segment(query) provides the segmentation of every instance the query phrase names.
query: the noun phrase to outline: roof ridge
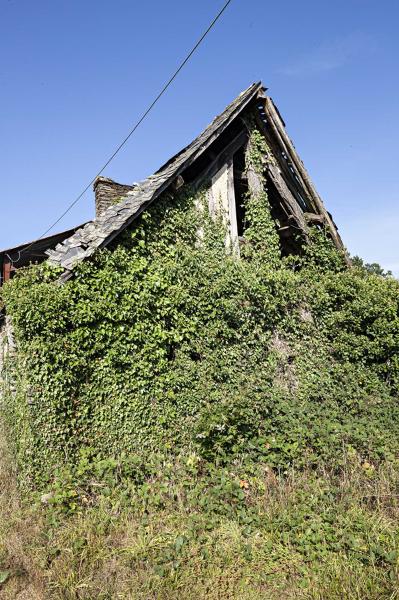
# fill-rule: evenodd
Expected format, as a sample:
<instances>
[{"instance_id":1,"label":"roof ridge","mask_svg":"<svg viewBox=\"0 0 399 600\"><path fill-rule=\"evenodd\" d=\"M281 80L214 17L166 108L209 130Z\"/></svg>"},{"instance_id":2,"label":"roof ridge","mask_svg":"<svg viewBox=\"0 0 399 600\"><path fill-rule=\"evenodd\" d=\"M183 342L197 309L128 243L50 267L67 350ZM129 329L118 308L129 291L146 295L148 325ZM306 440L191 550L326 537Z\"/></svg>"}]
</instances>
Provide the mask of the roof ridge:
<instances>
[{"instance_id":1,"label":"roof ridge","mask_svg":"<svg viewBox=\"0 0 399 600\"><path fill-rule=\"evenodd\" d=\"M76 231L72 236L56 246L54 250L46 250L50 262L65 269L63 280L68 278L76 264L89 257L99 248L106 246L120 233L154 200L168 187L181 171L194 161L199 155L203 153L213 140L224 130L259 92L264 90L262 83L258 82L253 84L241 93L204 129L200 135L159 169L137 185L134 189L127 192L119 203L108 208L95 219Z\"/></svg>"}]
</instances>

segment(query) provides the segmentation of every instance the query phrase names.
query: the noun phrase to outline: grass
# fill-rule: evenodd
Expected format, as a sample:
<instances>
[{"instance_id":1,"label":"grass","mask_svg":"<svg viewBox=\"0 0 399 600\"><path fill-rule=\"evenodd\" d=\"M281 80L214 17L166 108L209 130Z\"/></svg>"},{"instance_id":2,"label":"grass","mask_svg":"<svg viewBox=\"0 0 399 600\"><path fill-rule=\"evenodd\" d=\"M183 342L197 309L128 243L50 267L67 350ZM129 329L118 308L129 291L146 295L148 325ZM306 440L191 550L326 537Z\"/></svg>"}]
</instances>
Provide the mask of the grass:
<instances>
[{"instance_id":1,"label":"grass","mask_svg":"<svg viewBox=\"0 0 399 600\"><path fill-rule=\"evenodd\" d=\"M324 470L295 472L278 475L266 468L249 469L237 463L229 470L216 468L211 475L189 470L182 456L173 464L168 464L139 485L126 485L91 495L85 490L71 510L64 504L45 505L18 491L11 458L2 437L0 453L0 571L6 579L0 586L0 598L6 600L138 599L281 600L342 600L374 600L399 598L398 559L399 535L399 476L394 466L386 465L378 469L350 457L339 475Z\"/></svg>"}]
</instances>

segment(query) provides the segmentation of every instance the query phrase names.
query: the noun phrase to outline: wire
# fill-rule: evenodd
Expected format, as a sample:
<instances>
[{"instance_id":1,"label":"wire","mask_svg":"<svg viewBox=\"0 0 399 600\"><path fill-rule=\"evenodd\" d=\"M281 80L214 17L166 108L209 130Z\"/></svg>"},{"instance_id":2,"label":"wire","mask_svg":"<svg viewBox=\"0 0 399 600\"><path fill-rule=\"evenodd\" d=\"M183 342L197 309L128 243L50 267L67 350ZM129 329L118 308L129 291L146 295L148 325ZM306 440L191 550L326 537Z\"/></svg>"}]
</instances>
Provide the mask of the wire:
<instances>
[{"instance_id":1,"label":"wire","mask_svg":"<svg viewBox=\"0 0 399 600\"><path fill-rule=\"evenodd\" d=\"M18 258L15 260L14 261L8 253L5 253L5 255L9 260L12 263L10 264L14 264L18 262L20 262L19 261L21 257L22 252L20 249L18 252Z\"/></svg>"},{"instance_id":2,"label":"wire","mask_svg":"<svg viewBox=\"0 0 399 600\"><path fill-rule=\"evenodd\" d=\"M21 255L28 251L35 243L45 237L70 211L79 201L95 181L97 177L101 175L106 168L124 146L154 107L167 90L190 59L227 8L233 0L228 0L215 17L188 54L149 106L141 116L127 135L97 173L83 190L77 197L65 210L55 222L39 237L28 246L22 250Z\"/></svg>"}]
</instances>

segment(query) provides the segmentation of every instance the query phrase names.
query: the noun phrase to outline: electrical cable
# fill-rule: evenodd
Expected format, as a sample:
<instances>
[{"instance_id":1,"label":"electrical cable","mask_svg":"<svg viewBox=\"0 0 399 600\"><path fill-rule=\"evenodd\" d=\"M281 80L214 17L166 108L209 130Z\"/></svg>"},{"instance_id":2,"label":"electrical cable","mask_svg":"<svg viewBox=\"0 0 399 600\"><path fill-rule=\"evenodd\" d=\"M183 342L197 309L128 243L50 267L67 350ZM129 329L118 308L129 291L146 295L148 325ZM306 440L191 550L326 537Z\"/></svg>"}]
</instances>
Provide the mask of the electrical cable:
<instances>
[{"instance_id":1,"label":"electrical cable","mask_svg":"<svg viewBox=\"0 0 399 600\"><path fill-rule=\"evenodd\" d=\"M132 128L128 134L118 146L94 177L76 198L47 230L27 247L21 251L19 258L33 246L37 242L46 236L70 211L79 201L95 181L97 177L101 175L106 168L124 146L154 107L167 90L190 59L230 4L233 0L227 0L224 5L198 40L191 50L149 106L144 112Z\"/></svg>"}]
</instances>

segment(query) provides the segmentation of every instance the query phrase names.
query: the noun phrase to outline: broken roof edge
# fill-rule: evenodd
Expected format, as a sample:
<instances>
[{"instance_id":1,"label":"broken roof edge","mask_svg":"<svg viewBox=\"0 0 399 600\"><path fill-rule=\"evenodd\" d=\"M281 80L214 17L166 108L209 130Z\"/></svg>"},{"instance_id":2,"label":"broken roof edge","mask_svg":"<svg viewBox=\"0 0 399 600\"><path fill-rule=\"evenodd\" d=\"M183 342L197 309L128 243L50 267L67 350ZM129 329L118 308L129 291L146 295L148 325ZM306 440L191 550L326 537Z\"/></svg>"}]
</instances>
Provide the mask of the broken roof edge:
<instances>
[{"instance_id":1,"label":"broken roof edge","mask_svg":"<svg viewBox=\"0 0 399 600\"><path fill-rule=\"evenodd\" d=\"M217 116L213 120L198 137L182 150L174 156L157 171L139 184L124 196L118 204L110 207L95 219L76 231L72 236L56 246L54 250L49 249L46 253L49 257L49 262L55 266L62 266L65 272L61 280L66 280L70 277L75 266L80 262L91 256L98 249L106 246L118 235L174 181L176 177L207 149L210 145L232 122L253 99L263 94L265 89L260 81L253 84L245 90Z\"/></svg>"},{"instance_id":2,"label":"broken roof edge","mask_svg":"<svg viewBox=\"0 0 399 600\"><path fill-rule=\"evenodd\" d=\"M66 281L71 276L75 266L93 254L96 250L107 246L121 233L163 192L174 182L179 175L193 164L244 110L253 100L258 99L265 107L266 113L269 113L270 124L275 130L281 152L288 152L295 166L305 192L318 212L326 217L325 221L337 248L345 250L334 222L327 212L298 154L285 129L285 123L270 97L265 95L266 88L259 82L253 84L245 90L216 117L204 131L187 146L171 158L153 174L126 193L116 205L111 206L95 219L76 231L72 236L56 246L55 250L48 250L49 262L64 269L64 273L60 280Z\"/></svg>"},{"instance_id":3,"label":"broken roof edge","mask_svg":"<svg viewBox=\"0 0 399 600\"><path fill-rule=\"evenodd\" d=\"M253 88L257 93L262 92L262 93L266 92L268 88L264 87L261 81L254 83L245 90L239 94L233 102L229 104L221 114L216 116L210 124L204 129L202 133L204 133L213 125L215 121L223 115L240 97L248 92ZM180 156L186 151L188 150L193 143L193 141L174 155L163 164L158 170L154 172L154 175L166 168L176 160ZM251 97L255 97L255 93L254 95ZM197 139L199 138L195 138L194 141Z\"/></svg>"},{"instance_id":4,"label":"broken roof edge","mask_svg":"<svg viewBox=\"0 0 399 600\"><path fill-rule=\"evenodd\" d=\"M35 246L40 245L46 242L60 238L65 235L70 237L72 235L78 230L84 227L88 222L85 222L80 224L58 232L42 237L36 239L28 242L24 242L13 247L1 249L0 252L0 256L5 255L16 253L22 253L26 251L26 249L35 248ZM17 264L19 260L13 260L13 263Z\"/></svg>"},{"instance_id":5,"label":"broken roof edge","mask_svg":"<svg viewBox=\"0 0 399 600\"><path fill-rule=\"evenodd\" d=\"M270 96L265 96L265 111L270 121L276 129L281 145L285 152L291 159L299 176L303 188L307 193L317 213L323 215L335 245L340 250L344 251L346 263L351 265L349 257L332 216L327 210L324 203L317 190L306 168L286 130L286 125L276 105Z\"/></svg>"}]
</instances>

